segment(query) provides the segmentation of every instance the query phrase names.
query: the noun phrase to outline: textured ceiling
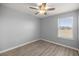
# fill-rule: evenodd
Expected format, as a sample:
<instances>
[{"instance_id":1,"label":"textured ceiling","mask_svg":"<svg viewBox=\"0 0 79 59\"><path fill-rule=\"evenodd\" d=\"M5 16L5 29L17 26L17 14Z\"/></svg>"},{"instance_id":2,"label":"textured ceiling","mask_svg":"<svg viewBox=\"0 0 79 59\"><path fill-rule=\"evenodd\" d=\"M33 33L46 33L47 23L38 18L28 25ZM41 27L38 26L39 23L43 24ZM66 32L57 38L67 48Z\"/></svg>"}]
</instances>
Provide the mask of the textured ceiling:
<instances>
[{"instance_id":1,"label":"textured ceiling","mask_svg":"<svg viewBox=\"0 0 79 59\"><path fill-rule=\"evenodd\" d=\"M36 10L29 9L30 6L34 6L37 7L37 4L35 3L9 3L11 4L7 3L2 5L9 7L10 8L12 8L19 11L31 14L39 18L41 18L53 15L57 14L71 11L79 9L79 4L77 3L47 3L48 8L49 7L52 7L56 9L53 11L48 11L46 16L44 15L38 15L40 14L36 15L35 14Z\"/></svg>"}]
</instances>

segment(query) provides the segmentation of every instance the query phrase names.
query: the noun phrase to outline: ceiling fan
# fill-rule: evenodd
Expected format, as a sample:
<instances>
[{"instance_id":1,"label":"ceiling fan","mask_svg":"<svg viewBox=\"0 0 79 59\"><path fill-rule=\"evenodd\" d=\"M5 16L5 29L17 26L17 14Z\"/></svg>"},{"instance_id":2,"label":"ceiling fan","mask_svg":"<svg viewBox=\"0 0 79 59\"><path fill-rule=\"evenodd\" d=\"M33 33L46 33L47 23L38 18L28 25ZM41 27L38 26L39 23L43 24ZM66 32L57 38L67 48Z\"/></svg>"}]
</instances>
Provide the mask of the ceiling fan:
<instances>
[{"instance_id":1,"label":"ceiling fan","mask_svg":"<svg viewBox=\"0 0 79 59\"><path fill-rule=\"evenodd\" d=\"M37 13L36 11L35 15L39 14L43 15L47 15L47 11L52 11L56 9L54 8L47 8L47 4L46 3L42 3L37 7L29 7L30 9L37 10Z\"/></svg>"}]
</instances>

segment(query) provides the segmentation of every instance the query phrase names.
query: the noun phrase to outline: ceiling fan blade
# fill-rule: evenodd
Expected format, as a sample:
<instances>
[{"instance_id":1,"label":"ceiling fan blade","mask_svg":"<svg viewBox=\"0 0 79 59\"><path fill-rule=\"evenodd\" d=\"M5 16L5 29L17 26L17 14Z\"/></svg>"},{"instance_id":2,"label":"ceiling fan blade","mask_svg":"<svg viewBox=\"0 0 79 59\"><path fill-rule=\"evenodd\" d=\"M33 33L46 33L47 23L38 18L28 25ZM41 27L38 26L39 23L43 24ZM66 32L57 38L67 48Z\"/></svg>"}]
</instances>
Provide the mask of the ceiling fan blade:
<instances>
[{"instance_id":1,"label":"ceiling fan blade","mask_svg":"<svg viewBox=\"0 0 79 59\"><path fill-rule=\"evenodd\" d=\"M36 15L40 12L36 12L35 15Z\"/></svg>"},{"instance_id":2,"label":"ceiling fan blade","mask_svg":"<svg viewBox=\"0 0 79 59\"><path fill-rule=\"evenodd\" d=\"M38 10L36 7L30 7L28 8Z\"/></svg>"},{"instance_id":3,"label":"ceiling fan blade","mask_svg":"<svg viewBox=\"0 0 79 59\"><path fill-rule=\"evenodd\" d=\"M46 10L50 11L55 10L55 8L49 8Z\"/></svg>"}]
</instances>

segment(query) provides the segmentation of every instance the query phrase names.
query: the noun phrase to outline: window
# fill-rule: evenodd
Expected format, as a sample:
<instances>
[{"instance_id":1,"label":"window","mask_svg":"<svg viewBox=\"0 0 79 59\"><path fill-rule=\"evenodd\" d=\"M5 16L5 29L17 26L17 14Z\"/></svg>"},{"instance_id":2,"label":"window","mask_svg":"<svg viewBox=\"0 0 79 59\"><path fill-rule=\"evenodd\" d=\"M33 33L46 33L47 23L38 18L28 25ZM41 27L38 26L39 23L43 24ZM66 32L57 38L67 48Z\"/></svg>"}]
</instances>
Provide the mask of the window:
<instances>
[{"instance_id":1,"label":"window","mask_svg":"<svg viewBox=\"0 0 79 59\"><path fill-rule=\"evenodd\" d=\"M68 39L73 39L73 17L60 17L58 20L58 36L59 38Z\"/></svg>"}]
</instances>

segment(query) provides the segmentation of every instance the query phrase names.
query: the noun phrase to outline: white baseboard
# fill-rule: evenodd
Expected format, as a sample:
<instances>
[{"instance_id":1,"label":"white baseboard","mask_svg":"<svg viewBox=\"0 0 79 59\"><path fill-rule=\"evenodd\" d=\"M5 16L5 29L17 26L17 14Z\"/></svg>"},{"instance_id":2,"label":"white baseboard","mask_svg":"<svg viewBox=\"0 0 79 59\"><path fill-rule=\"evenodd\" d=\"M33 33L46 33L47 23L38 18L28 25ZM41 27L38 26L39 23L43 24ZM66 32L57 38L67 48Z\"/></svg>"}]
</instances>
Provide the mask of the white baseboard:
<instances>
[{"instance_id":1,"label":"white baseboard","mask_svg":"<svg viewBox=\"0 0 79 59\"><path fill-rule=\"evenodd\" d=\"M29 44L36 41L38 41L38 39L37 40L33 40L34 41L27 42L4 50L0 51L0 54L23 46ZM40 39L39 40L40 40Z\"/></svg>"},{"instance_id":2,"label":"white baseboard","mask_svg":"<svg viewBox=\"0 0 79 59\"><path fill-rule=\"evenodd\" d=\"M58 45L69 48L75 50L79 51L78 48L76 48L65 45L58 43L45 39L40 39L51 43Z\"/></svg>"}]
</instances>

